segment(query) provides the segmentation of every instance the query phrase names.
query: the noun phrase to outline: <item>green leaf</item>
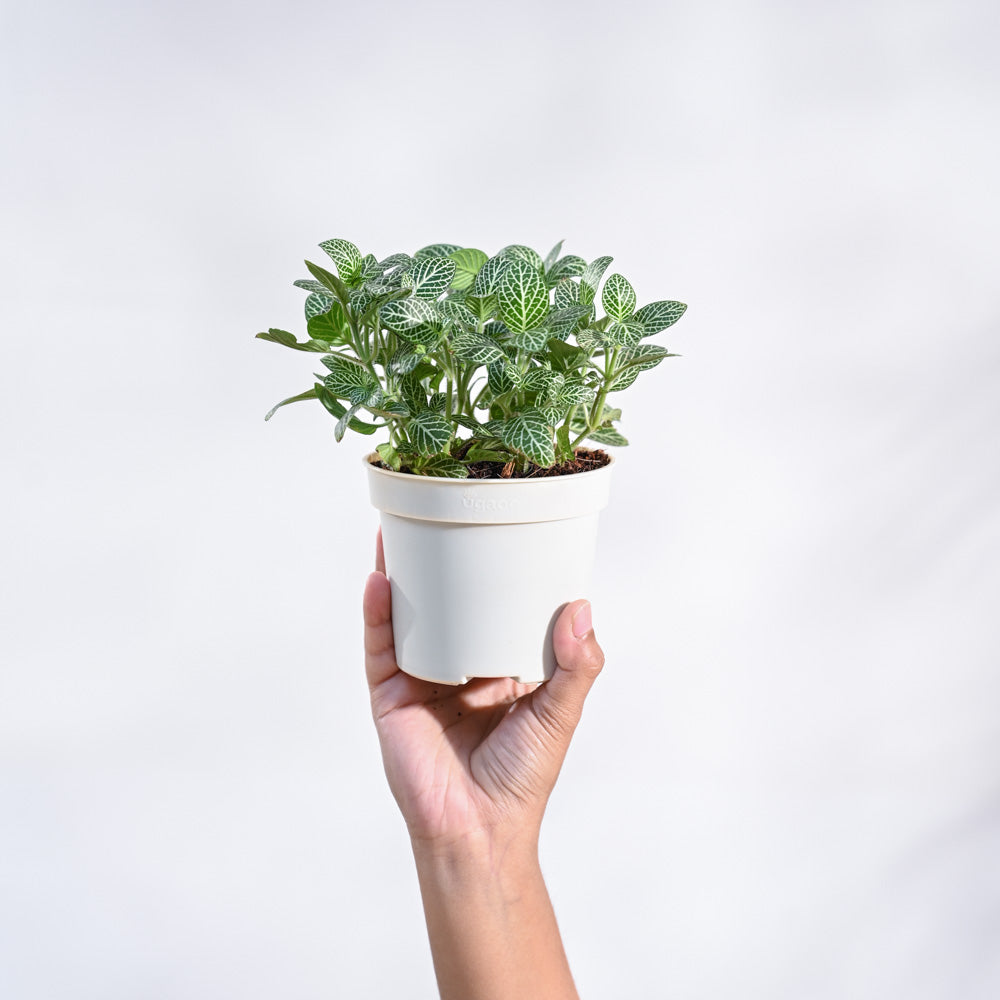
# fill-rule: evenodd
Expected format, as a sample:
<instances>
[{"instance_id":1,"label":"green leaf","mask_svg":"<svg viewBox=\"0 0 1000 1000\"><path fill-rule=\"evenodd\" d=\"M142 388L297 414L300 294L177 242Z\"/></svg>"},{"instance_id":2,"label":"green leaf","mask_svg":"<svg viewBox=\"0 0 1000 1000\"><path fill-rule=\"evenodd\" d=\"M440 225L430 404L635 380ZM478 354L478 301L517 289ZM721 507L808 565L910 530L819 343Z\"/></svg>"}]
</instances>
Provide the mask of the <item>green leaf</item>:
<instances>
[{"instance_id":1,"label":"green leaf","mask_svg":"<svg viewBox=\"0 0 1000 1000\"><path fill-rule=\"evenodd\" d=\"M335 427L335 438L338 443L342 440L356 412L360 408L360 404L355 403L339 418Z\"/></svg>"},{"instance_id":2,"label":"green leaf","mask_svg":"<svg viewBox=\"0 0 1000 1000\"><path fill-rule=\"evenodd\" d=\"M329 354L320 359L331 372L324 380L325 387L336 396L347 399L352 403L358 405L370 402L380 389L378 380L363 364L342 354Z\"/></svg>"},{"instance_id":3,"label":"green leaf","mask_svg":"<svg viewBox=\"0 0 1000 1000\"><path fill-rule=\"evenodd\" d=\"M568 255L555 263L546 275L549 286L553 286L566 278L579 277L585 272L586 262L583 258L573 255Z\"/></svg>"},{"instance_id":4,"label":"green leaf","mask_svg":"<svg viewBox=\"0 0 1000 1000\"><path fill-rule=\"evenodd\" d=\"M463 463L447 455L436 454L434 455L417 457L413 463L412 468L421 475L443 478L468 479L468 469Z\"/></svg>"},{"instance_id":5,"label":"green leaf","mask_svg":"<svg viewBox=\"0 0 1000 1000\"><path fill-rule=\"evenodd\" d=\"M604 330L604 341L608 344L618 346L630 346L636 344L644 334L644 326L633 319L624 321L612 320Z\"/></svg>"},{"instance_id":6,"label":"green leaf","mask_svg":"<svg viewBox=\"0 0 1000 1000\"><path fill-rule=\"evenodd\" d=\"M627 349L619 354L617 364L620 369L636 366L641 370L647 370L653 368L666 358L677 356L661 346L652 344L648 344Z\"/></svg>"},{"instance_id":7,"label":"green leaf","mask_svg":"<svg viewBox=\"0 0 1000 1000\"><path fill-rule=\"evenodd\" d=\"M616 446L627 446L629 442L620 432L611 427L601 427L592 432L588 436L589 439L603 445Z\"/></svg>"},{"instance_id":8,"label":"green leaf","mask_svg":"<svg viewBox=\"0 0 1000 1000\"><path fill-rule=\"evenodd\" d=\"M309 319L307 323L307 329L311 338L320 341L324 341L338 345L345 344L350 341L350 328L340 304L335 302L331 308L325 312Z\"/></svg>"},{"instance_id":9,"label":"green leaf","mask_svg":"<svg viewBox=\"0 0 1000 1000\"><path fill-rule=\"evenodd\" d=\"M324 241L319 245L336 264L338 273L342 281L349 285L360 277L363 265L362 256L357 246L346 240L338 238Z\"/></svg>"},{"instance_id":10,"label":"green leaf","mask_svg":"<svg viewBox=\"0 0 1000 1000\"><path fill-rule=\"evenodd\" d=\"M578 376L571 375L566 377L562 385L557 390L557 399L561 402L570 406L590 403L596 396L596 388L586 383Z\"/></svg>"},{"instance_id":11,"label":"green leaf","mask_svg":"<svg viewBox=\"0 0 1000 1000\"><path fill-rule=\"evenodd\" d=\"M541 256L533 249L524 245L519 245L515 244L503 248L497 255L521 260L531 265L533 269L540 271L544 265Z\"/></svg>"},{"instance_id":12,"label":"green leaf","mask_svg":"<svg viewBox=\"0 0 1000 1000\"><path fill-rule=\"evenodd\" d=\"M645 331L644 336L650 336L660 332L677 322L686 310L686 304L674 301L658 301L640 308L633 318L644 325Z\"/></svg>"},{"instance_id":13,"label":"green leaf","mask_svg":"<svg viewBox=\"0 0 1000 1000\"><path fill-rule=\"evenodd\" d=\"M530 392L547 392L558 383L562 384L562 376L552 370L537 366L528 369L521 378L520 388Z\"/></svg>"},{"instance_id":14,"label":"green leaf","mask_svg":"<svg viewBox=\"0 0 1000 1000\"><path fill-rule=\"evenodd\" d=\"M555 364L564 369L578 367L586 362L589 357L588 352L580 347L569 344L561 340L553 338L548 341L549 356Z\"/></svg>"},{"instance_id":15,"label":"green leaf","mask_svg":"<svg viewBox=\"0 0 1000 1000\"><path fill-rule=\"evenodd\" d=\"M394 471L399 471L401 466L400 456L396 450L390 443L386 442L378 445L375 450L384 464Z\"/></svg>"},{"instance_id":16,"label":"green leaf","mask_svg":"<svg viewBox=\"0 0 1000 1000\"><path fill-rule=\"evenodd\" d=\"M407 271L402 274L402 288L411 288L413 297L424 300L433 301L439 298L449 287L456 270L455 262L449 257L433 257L420 259Z\"/></svg>"},{"instance_id":17,"label":"green leaf","mask_svg":"<svg viewBox=\"0 0 1000 1000\"><path fill-rule=\"evenodd\" d=\"M437 312L433 303L417 298L392 299L380 306L379 313L382 324L390 330L405 335L433 324L437 319Z\"/></svg>"},{"instance_id":18,"label":"green leaf","mask_svg":"<svg viewBox=\"0 0 1000 1000\"><path fill-rule=\"evenodd\" d=\"M594 301L601 278L612 261L613 257L605 256L597 259L586 266L580 279L581 301L588 304Z\"/></svg>"},{"instance_id":19,"label":"green leaf","mask_svg":"<svg viewBox=\"0 0 1000 1000\"><path fill-rule=\"evenodd\" d=\"M578 303L574 303L562 307L550 312L546 324L551 336L562 339L573 333L580 320L591 313L591 307Z\"/></svg>"},{"instance_id":20,"label":"green leaf","mask_svg":"<svg viewBox=\"0 0 1000 1000\"><path fill-rule=\"evenodd\" d=\"M456 356L469 363L476 365L486 365L505 357L498 344L487 336L472 332L462 332L455 335L451 341L451 347Z\"/></svg>"},{"instance_id":21,"label":"green leaf","mask_svg":"<svg viewBox=\"0 0 1000 1000\"><path fill-rule=\"evenodd\" d=\"M294 335L286 331L271 327L267 332L258 332L255 338L276 343L299 351L324 353L328 350L328 346L312 340L305 342L298 342Z\"/></svg>"},{"instance_id":22,"label":"green leaf","mask_svg":"<svg viewBox=\"0 0 1000 1000\"><path fill-rule=\"evenodd\" d=\"M457 325L473 330L478 327L478 317L462 302L447 298L435 304L439 315Z\"/></svg>"},{"instance_id":23,"label":"green leaf","mask_svg":"<svg viewBox=\"0 0 1000 1000\"><path fill-rule=\"evenodd\" d=\"M516 334L537 328L545 318L549 309L548 291L538 270L529 263L519 259L512 259L508 267L502 271L497 291L500 315L507 327Z\"/></svg>"},{"instance_id":24,"label":"green leaf","mask_svg":"<svg viewBox=\"0 0 1000 1000\"><path fill-rule=\"evenodd\" d=\"M497 309L497 302L495 296L491 295L481 296L470 296L466 297L464 303L476 316L479 321L485 321L491 318L495 313Z\"/></svg>"},{"instance_id":25,"label":"green leaf","mask_svg":"<svg viewBox=\"0 0 1000 1000\"><path fill-rule=\"evenodd\" d=\"M546 347L549 336L549 332L545 329L533 329L520 332L515 334L513 339L518 349L530 353L537 353L543 351Z\"/></svg>"},{"instance_id":26,"label":"green leaf","mask_svg":"<svg viewBox=\"0 0 1000 1000\"><path fill-rule=\"evenodd\" d=\"M626 368L617 373L608 386L608 391L611 392L621 391L630 387L635 381L639 374L641 369L637 367Z\"/></svg>"},{"instance_id":27,"label":"green leaf","mask_svg":"<svg viewBox=\"0 0 1000 1000\"><path fill-rule=\"evenodd\" d=\"M400 378L400 388L403 399L411 414L418 414L427 409L427 391L422 383L418 368L413 372Z\"/></svg>"},{"instance_id":28,"label":"green leaf","mask_svg":"<svg viewBox=\"0 0 1000 1000\"><path fill-rule=\"evenodd\" d=\"M511 258L496 255L485 262L480 269L475 278L473 288L474 295L478 297L485 297L493 295L497 290L501 276L511 263Z\"/></svg>"},{"instance_id":29,"label":"green leaf","mask_svg":"<svg viewBox=\"0 0 1000 1000\"><path fill-rule=\"evenodd\" d=\"M443 416L439 413L429 409L425 409L410 420L405 427L406 433L412 445L422 454L431 454L442 451L451 439L453 432L452 424Z\"/></svg>"},{"instance_id":30,"label":"green leaf","mask_svg":"<svg viewBox=\"0 0 1000 1000\"><path fill-rule=\"evenodd\" d=\"M560 311L581 304L579 284L570 278L566 278L555 284L553 292L553 301L555 310Z\"/></svg>"},{"instance_id":31,"label":"green leaf","mask_svg":"<svg viewBox=\"0 0 1000 1000\"><path fill-rule=\"evenodd\" d=\"M307 400L316 398L316 389L314 387L306 391L281 401L269 410L264 419L268 421L279 408L294 402Z\"/></svg>"},{"instance_id":32,"label":"green leaf","mask_svg":"<svg viewBox=\"0 0 1000 1000\"><path fill-rule=\"evenodd\" d=\"M633 287L623 275L615 273L608 277L605 282L602 294L602 305L607 314L620 322L628 320L635 313L636 301L636 294Z\"/></svg>"},{"instance_id":33,"label":"green leaf","mask_svg":"<svg viewBox=\"0 0 1000 1000\"><path fill-rule=\"evenodd\" d=\"M502 396L516 389L519 374L518 369L506 359L488 365L487 370L489 387L495 396Z\"/></svg>"},{"instance_id":34,"label":"green leaf","mask_svg":"<svg viewBox=\"0 0 1000 1000\"><path fill-rule=\"evenodd\" d=\"M429 399L427 405L428 409L441 413L445 412L448 396L447 392L435 392Z\"/></svg>"},{"instance_id":35,"label":"green leaf","mask_svg":"<svg viewBox=\"0 0 1000 1000\"><path fill-rule=\"evenodd\" d=\"M591 354L609 343L604 332L596 327L589 326L575 332L575 336L578 343L583 350Z\"/></svg>"},{"instance_id":36,"label":"green leaf","mask_svg":"<svg viewBox=\"0 0 1000 1000\"><path fill-rule=\"evenodd\" d=\"M504 423L501 428L500 437L506 445L520 452L537 465L544 467L552 466L554 459L553 428L540 410L531 408L523 411Z\"/></svg>"},{"instance_id":37,"label":"green leaf","mask_svg":"<svg viewBox=\"0 0 1000 1000\"><path fill-rule=\"evenodd\" d=\"M462 249L459 245L448 243L436 243L424 247L415 252L414 257L417 261L425 259L441 257L446 257L458 250Z\"/></svg>"},{"instance_id":38,"label":"green leaf","mask_svg":"<svg viewBox=\"0 0 1000 1000\"><path fill-rule=\"evenodd\" d=\"M329 295L329 290L326 285L311 279L298 279L293 283L296 287L325 295Z\"/></svg>"},{"instance_id":39,"label":"green leaf","mask_svg":"<svg viewBox=\"0 0 1000 1000\"><path fill-rule=\"evenodd\" d=\"M345 305L349 300L349 290L345 284L340 278L318 265L306 260L305 263L310 272L326 287L335 293L336 297Z\"/></svg>"},{"instance_id":40,"label":"green leaf","mask_svg":"<svg viewBox=\"0 0 1000 1000\"><path fill-rule=\"evenodd\" d=\"M465 248L454 251L449 255L456 265L456 270L451 285L455 290L464 290L471 287L479 271L488 258L484 252L478 249Z\"/></svg>"},{"instance_id":41,"label":"green leaf","mask_svg":"<svg viewBox=\"0 0 1000 1000\"><path fill-rule=\"evenodd\" d=\"M314 386L316 392L316 396L331 415L339 418L347 412L345 407L322 384L318 383ZM349 420L349 425L352 430L367 435L371 435L379 429L377 425L370 424L356 418Z\"/></svg>"},{"instance_id":42,"label":"green leaf","mask_svg":"<svg viewBox=\"0 0 1000 1000\"><path fill-rule=\"evenodd\" d=\"M361 277L367 280L373 279L377 277L381 277L383 269L381 267L375 256L371 254L367 254L362 258Z\"/></svg>"},{"instance_id":43,"label":"green leaf","mask_svg":"<svg viewBox=\"0 0 1000 1000\"><path fill-rule=\"evenodd\" d=\"M413 371L420 363L424 356L423 354L413 351L407 347L398 350L392 357L388 364L387 369L389 374L397 374L404 375Z\"/></svg>"},{"instance_id":44,"label":"green leaf","mask_svg":"<svg viewBox=\"0 0 1000 1000\"><path fill-rule=\"evenodd\" d=\"M327 312L333 306L336 300L330 295L328 289L321 293L313 293L307 296L304 305L305 316L307 320Z\"/></svg>"},{"instance_id":45,"label":"green leaf","mask_svg":"<svg viewBox=\"0 0 1000 1000\"><path fill-rule=\"evenodd\" d=\"M560 240L549 252L542 265L545 272L549 273L558 259L563 246L564 240Z\"/></svg>"},{"instance_id":46,"label":"green leaf","mask_svg":"<svg viewBox=\"0 0 1000 1000\"><path fill-rule=\"evenodd\" d=\"M407 254L403 253L397 253L390 256L379 262L379 266L383 275L387 272L400 272L412 266L414 259Z\"/></svg>"},{"instance_id":47,"label":"green leaf","mask_svg":"<svg viewBox=\"0 0 1000 1000\"><path fill-rule=\"evenodd\" d=\"M510 460L512 456L509 452L505 452L481 445L475 444L468 449L465 455L465 461L469 463L482 462L500 462L505 463Z\"/></svg>"}]
</instances>

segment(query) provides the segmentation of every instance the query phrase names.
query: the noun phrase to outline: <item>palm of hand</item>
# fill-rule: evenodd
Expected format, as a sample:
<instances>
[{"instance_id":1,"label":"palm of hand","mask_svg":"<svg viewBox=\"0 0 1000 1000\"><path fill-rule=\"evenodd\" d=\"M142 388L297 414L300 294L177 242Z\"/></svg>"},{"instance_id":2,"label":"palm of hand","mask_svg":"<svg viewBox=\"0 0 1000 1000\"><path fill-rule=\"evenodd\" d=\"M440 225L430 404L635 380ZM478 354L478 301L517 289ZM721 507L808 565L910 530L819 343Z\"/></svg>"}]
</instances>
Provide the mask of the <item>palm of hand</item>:
<instances>
[{"instance_id":1,"label":"palm of hand","mask_svg":"<svg viewBox=\"0 0 1000 1000\"><path fill-rule=\"evenodd\" d=\"M475 680L459 688L418 680L396 670L372 690L373 707L390 785L414 836L430 839L451 838L516 823L537 812L539 816L558 771L545 747L545 725L533 710L532 695L535 685L519 684L508 678Z\"/></svg>"}]
</instances>

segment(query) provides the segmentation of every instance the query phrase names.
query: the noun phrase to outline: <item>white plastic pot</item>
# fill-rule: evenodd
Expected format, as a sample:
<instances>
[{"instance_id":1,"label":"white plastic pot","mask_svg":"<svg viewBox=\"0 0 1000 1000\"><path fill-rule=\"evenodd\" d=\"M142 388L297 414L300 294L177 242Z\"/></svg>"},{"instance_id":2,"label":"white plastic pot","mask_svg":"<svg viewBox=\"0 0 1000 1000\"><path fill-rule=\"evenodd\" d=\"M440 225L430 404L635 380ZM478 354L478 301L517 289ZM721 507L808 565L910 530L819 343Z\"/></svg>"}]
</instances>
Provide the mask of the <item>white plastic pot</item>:
<instances>
[{"instance_id":1,"label":"white plastic pot","mask_svg":"<svg viewBox=\"0 0 1000 1000\"><path fill-rule=\"evenodd\" d=\"M387 575L391 585L396 659L401 669L414 676L444 684L461 684L474 677L512 677L529 683L549 678L555 669L551 629L564 605L589 593L596 543L599 511L608 505L611 466L570 475L536 479L453 480L396 473L371 465L377 454L366 458L371 501L380 512Z\"/></svg>"}]
</instances>

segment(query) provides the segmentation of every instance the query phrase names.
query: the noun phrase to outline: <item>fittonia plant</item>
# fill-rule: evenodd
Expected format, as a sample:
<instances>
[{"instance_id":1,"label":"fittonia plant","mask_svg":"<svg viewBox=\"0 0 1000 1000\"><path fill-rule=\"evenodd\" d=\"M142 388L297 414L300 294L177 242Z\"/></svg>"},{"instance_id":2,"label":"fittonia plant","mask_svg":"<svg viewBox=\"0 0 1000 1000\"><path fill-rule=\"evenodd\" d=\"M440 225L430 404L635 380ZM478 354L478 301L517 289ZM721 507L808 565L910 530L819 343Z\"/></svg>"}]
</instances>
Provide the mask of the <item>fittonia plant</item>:
<instances>
[{"instance_id":1,"label":"fittonia plant","mask_svg":"<svg viewBox=\"0 0 1000 1000\"><path fill-rule=\"evenodd\" d=\"M336 265L337 274L306 261L313 278L294 282L309 293L305 303L308 339L300 343L290 332L273 328L256 336L298 350L317 353L326 370L306 392L282 401L266 415L291 402L316 398L337 419L335 437L340 441L348 429L367 435L384 429L390 438L375 449L388 467L425 475L465 478L468 464L487 461L548 467L571 458L584 441L614 446L628 443L615 426L622 412L608 403L609 396L631 386L640 373L675 355L645 339L675 324L687 307L676 301L655 301L637 310L635 289L620 273L602 279L613 258L603 256L590 263L575 255L561 256L561 242L544 258L526 245L510 245L489 258L482 250L435 243L410 255L399 252L380 261L343 239L335 239L319 244ZM598 296L605 315L597 317Z\"/></svg>"}]
</instances>

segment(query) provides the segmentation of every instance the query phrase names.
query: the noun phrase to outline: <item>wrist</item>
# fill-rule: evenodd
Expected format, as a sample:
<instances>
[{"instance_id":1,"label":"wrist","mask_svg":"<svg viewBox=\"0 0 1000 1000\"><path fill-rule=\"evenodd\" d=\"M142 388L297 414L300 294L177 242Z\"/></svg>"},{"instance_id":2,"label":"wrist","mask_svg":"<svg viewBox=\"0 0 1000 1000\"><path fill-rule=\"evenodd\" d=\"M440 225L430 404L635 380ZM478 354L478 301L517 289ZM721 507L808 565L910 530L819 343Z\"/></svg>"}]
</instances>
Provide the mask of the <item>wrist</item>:
<instances>
[{"instance_id":1,"label":"wrist","mask_svg":"<svg viewBox=\"0 0 1000 1000\"><path fill-rule=\"evenodd\" d=\"M522 871L538 867L538 835L520 832L509 835L487 830L478 830L459 835L447 837L424 838L411 836L413 854L418 867L458 875L465 873L479 878L511 870Z\"/></svg>"}]
</instances>

